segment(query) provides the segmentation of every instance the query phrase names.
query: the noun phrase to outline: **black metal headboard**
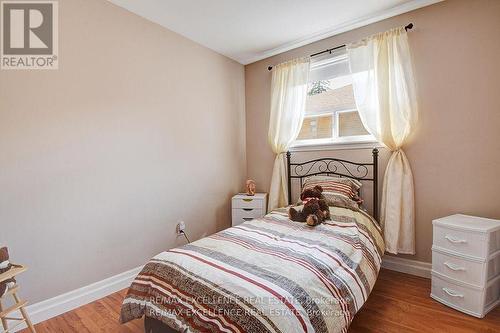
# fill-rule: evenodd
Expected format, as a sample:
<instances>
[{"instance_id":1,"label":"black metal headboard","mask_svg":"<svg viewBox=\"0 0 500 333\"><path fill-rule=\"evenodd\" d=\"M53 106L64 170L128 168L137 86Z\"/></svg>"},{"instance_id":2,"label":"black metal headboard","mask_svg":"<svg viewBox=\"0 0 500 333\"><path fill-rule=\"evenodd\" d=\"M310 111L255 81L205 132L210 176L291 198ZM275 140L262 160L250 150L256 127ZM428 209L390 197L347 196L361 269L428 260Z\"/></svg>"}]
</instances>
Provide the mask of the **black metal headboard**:
<instances>
[{"instance_id":1,"label":"black metal headboard","mask_svg":"<svg viewBox=\"0 0 500 333\"><path fill-rule=\"evenodd\" d=\"M286 154L287 162L288 188L288 202L292 203L292 191L291 186L293 178L300 180L300 187L302 188L304 178L315 175L336 175L351 178L362 181L373 181L373 216L378 222L378 149L374 148L372 151L372 163L362 163L333 158L321 158L299 163L291 163L291 154L288 150ZM372 173L370 176L369 168L372 167Z\"/></svg>"}]
</instances>

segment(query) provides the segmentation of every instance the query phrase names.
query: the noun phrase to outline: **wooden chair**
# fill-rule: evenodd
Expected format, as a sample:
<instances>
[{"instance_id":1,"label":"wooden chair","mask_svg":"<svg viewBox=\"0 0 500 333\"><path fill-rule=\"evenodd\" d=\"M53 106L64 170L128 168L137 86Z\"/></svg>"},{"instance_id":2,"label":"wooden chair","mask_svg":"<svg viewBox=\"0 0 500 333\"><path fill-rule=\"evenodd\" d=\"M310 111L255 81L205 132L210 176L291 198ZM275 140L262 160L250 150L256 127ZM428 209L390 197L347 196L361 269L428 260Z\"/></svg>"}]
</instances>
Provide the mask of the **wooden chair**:
<instances>
[{"instance_id":1,"label":"wooden chair","mask_svg":"<svg viewBox=\"0 0 500 333\"><path fill-rule=\"evenodd\" d=\"M30 320L25 308L27 301L23 301L18 297L17 292L19 291L19 287L16 283L16 285L8 290L4 296L0 297L0 318L2 323L3 329L3 333L12 333L14 328L23 323L26 323L32 333L36 333L36 331ZM20 265L14 265L11 269L4 273L0 274L0 282L1 282L16 276L21 273L27 270L27 267ZM2 301L9 295L12 296L15 303L11 306L4 310L2 305ZM21 312L22 318L8 317L11 313L18 310ZM13 326L9 328L8 321L16 321L17 323Z\"/></svg>"}]
</instances>

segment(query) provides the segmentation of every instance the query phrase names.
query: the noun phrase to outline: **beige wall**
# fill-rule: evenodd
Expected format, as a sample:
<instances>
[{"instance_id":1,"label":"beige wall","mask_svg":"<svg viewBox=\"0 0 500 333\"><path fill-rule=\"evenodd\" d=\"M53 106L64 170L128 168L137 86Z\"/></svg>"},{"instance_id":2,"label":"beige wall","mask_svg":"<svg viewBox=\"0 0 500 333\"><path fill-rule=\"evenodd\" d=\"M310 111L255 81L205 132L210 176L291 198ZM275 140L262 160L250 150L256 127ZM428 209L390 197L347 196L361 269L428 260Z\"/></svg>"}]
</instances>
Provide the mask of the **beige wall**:
<instances>
[{"instance_id":1,"label":"beige wall","mask_svg":"<svg viewBox=\"0 0 500 333\"><path fill-rule=\"evenodd\" d=\"M0 71L0 242L9 245L13 260L30 266L30 271L20 277L24 296L32 303L72 290L143 264L152 256L166 249L186 243L183 238L175 238L176 220L185 219L190 239L196 239L230 225L230 196L242 188L246 175L244 95L244 66L102 0L59 0L60 23L59 34L60 61L58 71Z\"/></svg>"},{"instance_id":2,"label":"beige wall","mask_svg":"<svg viewBox=\"0 0 500 333\"><path fill-rule=\"evenodd\" d=\"M247 159L248 177L256 179L259 190L268 190L274 157L267 143L270 87L271 74L267 71L267 66L359 39L368 35L412 22L416 25L410 33L410 40L419 88L420 119L418 128L405 148L413 170L416 189L416 231L417 253L414 259L431 261L432 219L458 212L500 219L500 207L498 196L500 185L500 85L500 0L449 0L314 43L249 65L245 66L246 82ZM343 151L308 153L308 156L328 155L355 159L365 156L370 160L370 151ZM385 166L388 154L384 151L381 165Z\"/></svg>"}]
</instances>

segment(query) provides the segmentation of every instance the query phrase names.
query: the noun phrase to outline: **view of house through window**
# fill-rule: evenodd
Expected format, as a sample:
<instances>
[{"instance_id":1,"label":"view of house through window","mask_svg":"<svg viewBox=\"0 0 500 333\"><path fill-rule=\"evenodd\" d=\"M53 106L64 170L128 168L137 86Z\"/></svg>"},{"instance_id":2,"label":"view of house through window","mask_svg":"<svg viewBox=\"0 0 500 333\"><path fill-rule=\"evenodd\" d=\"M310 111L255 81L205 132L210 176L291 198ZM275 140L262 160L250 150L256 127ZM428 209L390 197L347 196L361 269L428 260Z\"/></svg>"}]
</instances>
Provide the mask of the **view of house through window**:
<instances>
[{"instance_id":1,"label":"view of house through window","mask_svg":"<svg viewBox=\"0 0 500 333\"><path fill-rule=\"evenodd\" d=\"M364 142L374 141L373 137L367 132L362 123L355 105L352 83L352 79L345 49L332 54L328 54L322 58L312 60L305 116L301 130L294 145L307 145Z\"/></svg>"}]
</instances>

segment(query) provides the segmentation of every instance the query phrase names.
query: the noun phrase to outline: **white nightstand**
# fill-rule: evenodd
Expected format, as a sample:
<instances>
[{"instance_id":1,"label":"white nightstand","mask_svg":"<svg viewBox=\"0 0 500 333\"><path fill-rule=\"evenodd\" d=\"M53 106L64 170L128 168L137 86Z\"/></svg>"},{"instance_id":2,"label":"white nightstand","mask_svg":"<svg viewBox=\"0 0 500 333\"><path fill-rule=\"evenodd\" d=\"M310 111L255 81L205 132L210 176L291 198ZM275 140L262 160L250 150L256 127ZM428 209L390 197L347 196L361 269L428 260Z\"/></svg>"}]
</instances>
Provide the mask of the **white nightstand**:
<instances>
[{"instance_id":1,"label":"white nightstand","mask_svg":"<svg viewBox=\"0 0 500 333\"><path fill-rule=\"evenodd\" d=\"M444 304L471 315L482 318L485 314L496 306L500 301L500 221L496 220L457 214L433 221L432 274L432 284L431 297Z\"/></svg>"},{"instance_id":2,"label":"white nightstand","mask_svg":"<svg viewBox=\"0 0 500 333\"><path fill-rule=\"evenodd\" d=\"M257 193L253 196L248 196L244 193L240 193L232 197L232 226L235 226L244 222L247 221L264 216L266 214L267 206L267 193Z\"/></svg>"}]
</instances>

